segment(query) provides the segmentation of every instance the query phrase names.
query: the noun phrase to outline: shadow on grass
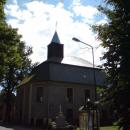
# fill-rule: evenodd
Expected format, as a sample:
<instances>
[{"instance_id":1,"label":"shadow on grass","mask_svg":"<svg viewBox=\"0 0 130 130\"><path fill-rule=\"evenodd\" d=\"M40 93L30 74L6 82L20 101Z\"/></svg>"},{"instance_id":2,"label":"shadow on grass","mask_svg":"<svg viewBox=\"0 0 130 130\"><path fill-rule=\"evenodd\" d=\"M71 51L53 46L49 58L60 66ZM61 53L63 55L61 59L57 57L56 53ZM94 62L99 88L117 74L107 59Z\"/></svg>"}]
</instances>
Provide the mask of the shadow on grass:
<instances>
[{"instance_id":1,"label":"shadow on grass","mask_svg":"<svg viewBox=\"0 0 130 130\"><path fill-rule=\"evenodd\" d=\"M19 124L13 123L4 122L0 122L0 130L2 129L6 130L7 127L7 130L43 130L43 129L31 127L32 126L27 126Z\"/></svg>"}]
</instances>

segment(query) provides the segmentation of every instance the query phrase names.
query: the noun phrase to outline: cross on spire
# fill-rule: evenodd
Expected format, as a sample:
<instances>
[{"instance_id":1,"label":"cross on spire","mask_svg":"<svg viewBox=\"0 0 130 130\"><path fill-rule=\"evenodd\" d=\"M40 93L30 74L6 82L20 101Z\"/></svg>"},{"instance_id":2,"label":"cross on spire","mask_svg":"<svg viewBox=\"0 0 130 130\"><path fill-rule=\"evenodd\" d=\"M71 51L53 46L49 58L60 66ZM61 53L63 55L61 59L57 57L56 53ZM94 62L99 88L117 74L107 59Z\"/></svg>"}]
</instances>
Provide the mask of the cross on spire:
<instances>
[{"instance_id":1,"label":"cross on spire","mask_svg":"<svg viewBox=\"0 0 130 130\"><path fill-rule=\"evenodd\" d=\"M58 23L57 20L55 26L55 31L57 31L57 27Z\"/></svg>"}]
</instances>

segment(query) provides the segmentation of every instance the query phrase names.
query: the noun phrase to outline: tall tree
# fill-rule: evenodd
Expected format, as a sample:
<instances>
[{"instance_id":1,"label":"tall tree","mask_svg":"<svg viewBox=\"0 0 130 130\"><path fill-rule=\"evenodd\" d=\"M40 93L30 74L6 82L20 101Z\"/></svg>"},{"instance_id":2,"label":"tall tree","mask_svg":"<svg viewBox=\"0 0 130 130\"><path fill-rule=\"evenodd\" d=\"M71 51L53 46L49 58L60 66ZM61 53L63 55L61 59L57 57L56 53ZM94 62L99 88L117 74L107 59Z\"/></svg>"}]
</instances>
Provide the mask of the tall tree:
<instances>
[{"instance_id":1,"label":"tall tree","mask_svg":"<svg viewBox=\"0 0 130 130\"><path fill-rule=\"evenodd\" d=\"M0 23L4 21L5 21L5 19L4 8L3 8L6 2L6 0L1 0L0 3Z\"/></svg>"},{"instance_id":2,"label":"tall tree","mask_svg":"<svg viewBox=\"0 0 130 130\"><path fill-rule=\"evenodd\" d=\"M17 29L14 29L6 23L5 18L4 11L4 7L5 1L3 0L0 3L0 85L3 89L5 96L6 111L7 115L6 114L7 120L10 120L11 105L12 97L14 97L13 95L13 91L14 93L16 87L19 83L31 70L32 64L31 66L31 61L28 57L32 52L32 50L29 46L28 48L22 40L21 42L21 34L20 36L17 32Z\"/></svg>"},{"instance_id":3,"label":"tall tree","mask_svg":"<svg viewBox=\"0 0 130 130\"><path fill-rule=\"evenodd\" d=\"M111 85L106 91L105 100L106 101L112 106L114 113L115 114L117 118L118 124L123 130L130 130L130 75L130 66L129 68L130 62L130 1L128 0L105 0L105 1L108 6L104 7L99 6L99 9L102 13L106 15L108 19L108 23L107 23L103 25L96 26L96 25L92 28L98 33L98 37L102 42L101 46L102 45L106 50L103 57L101 58L105 60L104 66L106 70L108 75L108 79Z\"/></svg>"}]
</instances>

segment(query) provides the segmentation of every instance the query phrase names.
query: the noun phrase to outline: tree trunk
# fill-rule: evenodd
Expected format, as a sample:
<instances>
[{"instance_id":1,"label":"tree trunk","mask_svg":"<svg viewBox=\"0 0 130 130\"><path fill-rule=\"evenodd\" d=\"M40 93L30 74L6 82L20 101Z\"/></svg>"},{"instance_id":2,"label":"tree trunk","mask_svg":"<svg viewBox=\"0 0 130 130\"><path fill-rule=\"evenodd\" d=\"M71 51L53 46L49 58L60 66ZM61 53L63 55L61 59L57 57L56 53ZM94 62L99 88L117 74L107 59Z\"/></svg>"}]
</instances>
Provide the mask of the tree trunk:
<instances>
[{"instance_id":1,"label":"tree trunk","mask_svg":"<svg viewBox=\"0 0 130 130\"><path fill-rule=\"evenodd\" d=\"M5 101L6 108L6 112L5 110L6 114L5 120L8 122L12 121L11 120L11 105L12 107L11 103L12 105L11 98L11 94L12 93L8 92L6 94L6 103Z\"/></svg>"}]
</instances>

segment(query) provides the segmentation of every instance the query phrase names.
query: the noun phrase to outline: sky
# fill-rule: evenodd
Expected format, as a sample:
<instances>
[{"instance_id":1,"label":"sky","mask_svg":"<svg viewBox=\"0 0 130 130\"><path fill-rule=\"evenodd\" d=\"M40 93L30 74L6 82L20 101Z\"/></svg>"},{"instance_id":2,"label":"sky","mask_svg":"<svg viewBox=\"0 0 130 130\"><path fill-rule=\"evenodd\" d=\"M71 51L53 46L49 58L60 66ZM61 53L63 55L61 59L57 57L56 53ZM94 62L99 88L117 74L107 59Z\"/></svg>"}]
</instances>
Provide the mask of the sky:
<instances>
[{"instance_id":1,"label":"sky","mask_svg":"<svg viewBox=\"0 0 130 130\"><path fill-rule=\"evenodd\" d=\"M7 18L7 22L14 28L18 28L18 33L22 35L23 38L21 40L25 41L25 42L27 46L31 46L33 49L33 54L29 57L32 59L33 63L36 62L40 62L40 63L46 60L47 58L47 46L51 41L55 31L56 30L58 34L60 40L63 45L64 43L64 53L65 57L70 57L72 56L82 58L92 63L92 52L91 48L89 48L81 43L78 43L72 40L73 36L88 44L94 47L95 64L99 66L102 62L100 61L100 57L102 57L103 49L100 45L101 41L97 39L97 35L92 31L91 25L96 24L102 24L107 22L106 18L97 10L97 6L103 4L103 0L7 0L7 3L5 7L5 11Z\"/></svg>"}]
</instances>

